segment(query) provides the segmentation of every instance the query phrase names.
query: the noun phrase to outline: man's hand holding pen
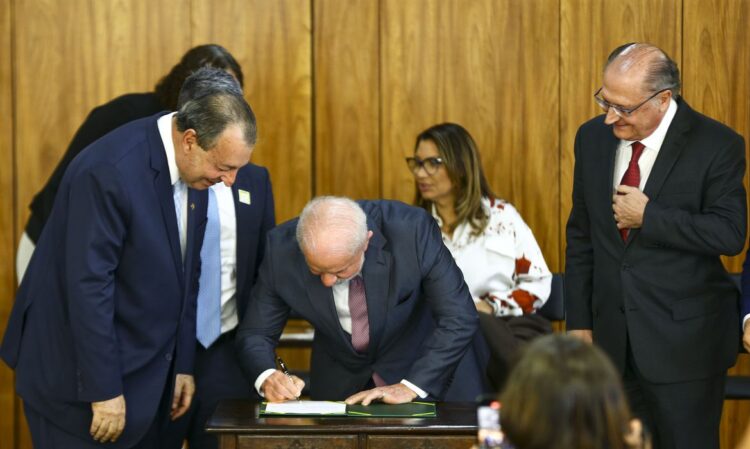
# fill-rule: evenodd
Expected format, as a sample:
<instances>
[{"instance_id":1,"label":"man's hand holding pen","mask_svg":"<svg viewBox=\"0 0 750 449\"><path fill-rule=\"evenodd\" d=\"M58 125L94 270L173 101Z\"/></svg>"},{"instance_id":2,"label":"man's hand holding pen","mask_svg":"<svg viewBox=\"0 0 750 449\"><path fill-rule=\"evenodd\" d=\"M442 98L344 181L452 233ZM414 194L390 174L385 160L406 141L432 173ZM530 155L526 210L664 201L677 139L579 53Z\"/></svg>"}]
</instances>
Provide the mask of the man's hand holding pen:
<instances>
[{"instance_id":1,"label":"man's hand holding pen","mask_svg":"<svg viewBox=\"0 0 750 449\"><path fill-rule=\"evenodd\" d=\"M290 400L298 400L305 383L298 377L290 374L282 359L277 357L281 370L277 370L264 381L261 388L267 401L272 402L282 402Z\"/></svg>"}]
</instances>

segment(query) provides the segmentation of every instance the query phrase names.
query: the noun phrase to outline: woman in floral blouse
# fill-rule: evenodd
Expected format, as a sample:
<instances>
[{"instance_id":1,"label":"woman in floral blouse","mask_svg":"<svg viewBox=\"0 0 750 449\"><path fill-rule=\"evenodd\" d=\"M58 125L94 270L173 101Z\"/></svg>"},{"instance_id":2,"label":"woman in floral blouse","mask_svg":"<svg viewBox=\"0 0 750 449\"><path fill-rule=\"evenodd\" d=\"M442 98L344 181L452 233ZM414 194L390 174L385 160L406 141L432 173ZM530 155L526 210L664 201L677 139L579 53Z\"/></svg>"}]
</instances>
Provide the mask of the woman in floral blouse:
<instances>
[{"instance_id":1,"label":"woman in floral blouse","mask_svg":"<svg viewBox=\"0 0 750 449\"><path fill-rule=\"evenodd\" d=\"M519 343L552 331L549 322L535 313L549 297L552 276L532 232L513 205L493 195L485 178L476 144L468 132L458 124L445 123L431 127L419 134L416 140L414 156L407 158L408 165L414 176L416 184L415 204L422 207L432 214L442 230L443 240L461 269L480 315L481 326L492 354L488 373L494 387L499 390L507 373L508 365L516 355Z\"/></svg>"}]
</instances>

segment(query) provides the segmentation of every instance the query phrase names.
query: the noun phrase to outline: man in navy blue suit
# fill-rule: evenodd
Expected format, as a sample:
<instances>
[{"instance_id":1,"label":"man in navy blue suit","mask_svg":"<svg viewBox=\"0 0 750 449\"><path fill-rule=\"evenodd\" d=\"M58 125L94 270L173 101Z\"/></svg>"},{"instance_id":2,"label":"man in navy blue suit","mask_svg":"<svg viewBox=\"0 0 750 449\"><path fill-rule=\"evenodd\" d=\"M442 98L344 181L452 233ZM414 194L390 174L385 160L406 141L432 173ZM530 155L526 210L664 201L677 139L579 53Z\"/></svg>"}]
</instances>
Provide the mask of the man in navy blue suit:
<instances>
[{"instance_id":1,"label":"man in navy blue suit","mask_svg":"<svg viewBox=\"0 0 750 449\"><path fill-rule=\"evenodd\" d=\"M19 290L0 351L0 355L16 372L16 390L22 398L35 447L100 447L101 442L115 448L161 448L168 417L175 419L188 411L194 390L195 320L201 245L206 224L207 195L205 189L219 181L231 186L239 169L248 162L256 140L255 118L230 75L219 69L200 69L203 76L210 71L218 86L211 93L185 102L177 113L154 116L132 122L100 138L74 160L64 176L48 225L43 232Z\"/></svg>"},{"instance_id":2,"label":"man in navy blue suit","mask_svg":"<svg viewBox=\"0 0 750 449\"><path fill-rule=\"evenodd\" d=\"M442 241L436 222L424 210L393 201L362 201L358 203L345 198L318 197L306 206L299 219L290 221L269 232L265 254L248 310L238 330L237 341L241 364L257 391L273 402L297 398L304 384L300 379L286 375L275 369L273 351L291 308L309 321L315 329L312 353L310 390L311 398L368 403L378 400L388 403L405 403L418 397L451 400L472 400L483 390L482 363L471 346L478 327L478 316L462 274Z\"/></svg>"}]
</instances>

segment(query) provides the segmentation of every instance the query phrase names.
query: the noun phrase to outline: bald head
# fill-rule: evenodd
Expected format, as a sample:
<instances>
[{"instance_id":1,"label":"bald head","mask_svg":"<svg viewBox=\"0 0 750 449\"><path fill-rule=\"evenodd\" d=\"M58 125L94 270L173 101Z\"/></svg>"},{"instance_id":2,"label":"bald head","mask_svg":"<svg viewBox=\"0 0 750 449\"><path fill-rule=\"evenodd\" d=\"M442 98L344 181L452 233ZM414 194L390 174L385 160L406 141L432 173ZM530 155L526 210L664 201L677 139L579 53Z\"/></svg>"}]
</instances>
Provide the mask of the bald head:
<instances>
[{"instance_id":1,"label":"bald head","mask_svg":"<svg viewBox=\"0 0 750 449\"><path fill-rule=\"evenodd\" d=\"M330 196L323 196L312 199L304 208L299 218L296 231L297 240L303 253L319 252L334 253L344 255L351 255L363 248L368 236L366 215L357 203L347 198Z\"/></svg>"},{"instance_id":2,"label":"bald head","mask_svg":"<svg viewBox=\"0 0 750 449\"><path fill-rule=\"evenodd\" d=\"M643 93L652 93L669 89L672 93L673 98L678 98L680 91L680 80L679 70L676 64L664 51L653 45L645 43L629 43L616 48L609 56L604 70L605 76L609 73L635 80Z\"/></svg>"}]
</instances>

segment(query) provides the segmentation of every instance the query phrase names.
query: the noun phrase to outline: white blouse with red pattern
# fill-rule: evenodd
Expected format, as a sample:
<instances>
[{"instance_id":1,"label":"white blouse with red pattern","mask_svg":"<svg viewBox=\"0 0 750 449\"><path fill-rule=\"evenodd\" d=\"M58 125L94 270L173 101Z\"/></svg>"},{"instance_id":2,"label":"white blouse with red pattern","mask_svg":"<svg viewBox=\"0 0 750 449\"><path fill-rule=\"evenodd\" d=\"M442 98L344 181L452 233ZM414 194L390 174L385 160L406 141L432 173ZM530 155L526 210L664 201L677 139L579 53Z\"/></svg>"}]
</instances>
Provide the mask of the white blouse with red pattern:
<instances>
[{"instance_id":1,"label":"white blouse with red pattern","mask_svg":"<svg viewBox=\"0 0 750 449\"><path fill-rule=\"evenodd\" d=\"M532 232L512 205L502 200L483 198L482 206L489 214L490 219L483 233L477 236L471 235L472 229L468 222L462 223L455 229L452 238L443 233L443 241L451 252L462 272L475 302L483 300L489 303L497 316L517 316L533 313L541 307L549 296L552 276ZM442 228L442 222L433 205L433 215Z\"/></svg>"}]
</instances>

